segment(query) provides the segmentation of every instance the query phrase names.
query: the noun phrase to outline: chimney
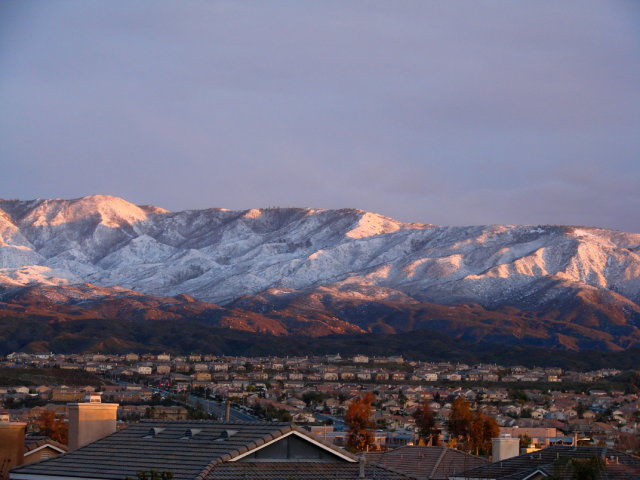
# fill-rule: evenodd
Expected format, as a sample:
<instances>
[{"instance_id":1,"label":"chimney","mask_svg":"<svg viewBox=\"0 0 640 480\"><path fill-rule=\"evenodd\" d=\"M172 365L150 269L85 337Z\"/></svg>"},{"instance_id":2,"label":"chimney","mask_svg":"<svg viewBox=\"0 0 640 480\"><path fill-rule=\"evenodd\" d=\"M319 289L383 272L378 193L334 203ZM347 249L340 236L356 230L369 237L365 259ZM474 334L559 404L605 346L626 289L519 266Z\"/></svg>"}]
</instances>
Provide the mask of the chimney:
<instances>
[{"instance_id":1,"label":"chimney","mask_svg":"<svg viewBox=\"0 0 640 480\"><path fill-rule=\"evenodd\" d=\"M364 452L360 457L359 462L359 478L364 480L365 476L365 472L366 460Z\"/></svg>"},{"instance_id":2,"label":"chimney","mask_svg":"<svg viewBox=\"0 0 640 480\"><path fill-rule=\"evenodd\" d=\"M0 468L8 470L16 466L24 464L24 447L26 422L11 422L9 414L5 412L0 412ZM4 472L0 471L0 475Z\"/></svg>"},{"instance_id":3,"label":"chimney","mask_svg":"<svg viewBox=\"0 0 640 480\"><path fill-rule=\"evenodd\" d=\"M102 438L115 432L116 428L117 409L119 405L116 403L102 403L100 394L94 393L90 393L87 397L85 403L68 403L69 432L69 450L72 451Z\"/></svg>"},{"instance_id":4,"label":"chimney","mask_svg":"<svg viewBox=\"0 0 640 480\"><path fill-rule=\"evenodd\" d=\"M226 423L230 423L231 419L231 404L229 399L226 400L225 417L225 421Z\"/></svg>"},{"instance_id":5,"label":"chimney","mask_svg":"<svg viewBox=\"0 0 640 480\"><path fill-rule=\"evenodd\" d=\"M520 439L517 437L512 437L508 434L503 434L496 438L492 438L492 462L497 462L520 455Z\"/></svg>"}]
</instances>

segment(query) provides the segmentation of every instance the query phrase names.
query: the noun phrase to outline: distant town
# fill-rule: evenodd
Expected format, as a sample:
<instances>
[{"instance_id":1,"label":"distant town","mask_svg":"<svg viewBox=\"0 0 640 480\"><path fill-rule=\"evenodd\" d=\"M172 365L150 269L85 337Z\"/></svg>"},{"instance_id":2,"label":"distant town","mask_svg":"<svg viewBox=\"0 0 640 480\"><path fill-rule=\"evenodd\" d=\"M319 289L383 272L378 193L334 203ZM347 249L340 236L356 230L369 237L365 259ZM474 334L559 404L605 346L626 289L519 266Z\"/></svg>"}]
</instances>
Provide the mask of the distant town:
<instances>
[{"instance_id":1,"label":"distant town","mask_svg":"<svg viewBox=\"0 0 640 480\"><path fill-rule=\"evenodd\" d=\"M53 436L42 421L48 414L64 424L67 416L67 403L84 401L91 394L99 393L103 402L117 403L118 429L145 419L177 420L202 419L234 421L271 420L295 423L337 445L344 445L347 432L345 417L350 403L371 393L373 451L421 443L415 412L426 403L434 417L438 434L431 442L446 444L452 440L447 428L454 400L462 398L476 411L496 421L501 433L522 439L522 447L530 449L576 444L609 446L631 453L640 450L640 399L633 375L614 369L581 372L552 368L531 368L482 364L472 365L447 362L435 363L408 361L400 356L379 357L330 355L314 357L225 357L197 354L182 356L131 353L120 355L94 354L12 353L0 362L0 398L10 419L27 423L27 435ZM65 437L57 438L62 445Z\"/></svg>"}]
</instances>

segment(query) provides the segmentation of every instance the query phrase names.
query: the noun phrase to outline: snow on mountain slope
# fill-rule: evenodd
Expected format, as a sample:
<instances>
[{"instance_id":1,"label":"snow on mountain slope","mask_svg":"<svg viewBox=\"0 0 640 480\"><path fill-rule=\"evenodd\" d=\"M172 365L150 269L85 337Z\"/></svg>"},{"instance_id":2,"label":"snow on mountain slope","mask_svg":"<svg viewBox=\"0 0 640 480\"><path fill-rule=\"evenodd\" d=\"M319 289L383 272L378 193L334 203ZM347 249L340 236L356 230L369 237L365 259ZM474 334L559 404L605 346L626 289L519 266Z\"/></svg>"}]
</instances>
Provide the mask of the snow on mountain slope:
<instances>
[{"instance_id":1,"label":"snow on mountain slope","mask_svg":"<svg viewBox=\"0 0 640 480\"><path fill-rule=\"evenodd\" d=\"M166 296L187 293L198 299L224 304L240 297L272 289L312 290L324 285L339 284L342 291L367 292L367 286L375 298L388 288L418 300L447 304L473 302L489 307L507 304L534 306L548 301L551 296L560 294L564 287L542 289L546 282L580 284L614 292L636 303L640 302L640 235L595 228L552 226L506 226L439 227L401 222L376 214L354 209L331 210L296 208L274 208L234 211L219 209L171 212L155 207L137 206L115 197L97 195L74 200L0 200L0 282L9 285L79 283L125 287L149 294Z\"/></svg>"}]
</instances>

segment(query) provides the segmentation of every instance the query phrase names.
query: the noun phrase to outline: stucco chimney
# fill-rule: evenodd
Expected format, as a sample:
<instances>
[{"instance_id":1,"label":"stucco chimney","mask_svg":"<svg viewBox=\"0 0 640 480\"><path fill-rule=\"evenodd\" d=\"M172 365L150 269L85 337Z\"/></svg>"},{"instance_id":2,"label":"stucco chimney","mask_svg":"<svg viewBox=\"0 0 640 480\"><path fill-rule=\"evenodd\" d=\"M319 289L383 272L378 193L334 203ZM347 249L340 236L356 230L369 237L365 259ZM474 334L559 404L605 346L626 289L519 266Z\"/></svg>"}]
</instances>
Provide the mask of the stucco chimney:
<instances>
[{"instance_id":1,"label":"stucco chimney","mask_svg":"<svg viewBox=\"0 0 640 480\"><path fill-rule=\"evenodd\" d=\"M8 413L2 411L0 414L0 466L7 471L11 468L23 464L24 458L24 447L26 423L22 422L11 422Z\"/></svg>"},{"instance_id":2,"label":"stucco chimney","mask_svg":"<svg viewBox=\"0 0 640 480\"><path fill-rule=\"evenodd\" d=\"M508 434L504 434L497 438L492 438L492 462L496 462L517 456L520 454L520 439L517 437L512 437Z\"/></svg>"},{"instance_id":3,"label":"stucco chimney","mask_svg":"<svg viewBox=\"0 0 640 480\"><path fill-rule=\"evenodd\" d=\"M115 432L116 428L117 409L120 404L114 403L102 403L100 394L92 393L87 396L85 403L68 403L69 432L69 450L72 451L102 438Z\"/></svg>"}]
</instances>

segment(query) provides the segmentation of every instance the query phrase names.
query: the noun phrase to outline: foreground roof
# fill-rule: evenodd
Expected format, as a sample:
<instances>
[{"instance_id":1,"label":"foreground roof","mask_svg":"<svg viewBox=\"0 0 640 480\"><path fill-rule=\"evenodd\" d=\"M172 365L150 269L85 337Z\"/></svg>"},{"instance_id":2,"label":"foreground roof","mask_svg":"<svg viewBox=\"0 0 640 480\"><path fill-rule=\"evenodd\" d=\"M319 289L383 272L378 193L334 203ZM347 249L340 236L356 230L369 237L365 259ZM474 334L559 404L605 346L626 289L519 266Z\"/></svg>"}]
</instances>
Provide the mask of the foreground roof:
<instances>
[{"instance_id":1,"label":"foreground roof","mask_svg":"<svg viewBox=\"0 0 640 480\"><path fill-rule=\"evenodd\" d=\"M258 422L232 423L187 421L143 421L72 452L44 461L15 468L11 474L11 479L32 479L46 474L47 478L62 477L66 478L120 480L128 476L135 478L137 472L153 469L171 471L175 480L205 479L219 465L225 462L234 462L288 435L295 435L324 451L338 462L357 465L357 458L333 445L324 442L313 435L288 423Z\"/></svg>"},{"instance_id":2,"label":"foreground roof","mask_svg":"<svg viewBox=\"0 0 640 480\"><path fill-rule=\"evenodd\" d=\"M390 467L421 480L447 480L451 475L490 463L487 459L442 446L406 446L385 452L366 453L367 461L381 466Z\"/></svg>"},{"instance_id":3,"label":"foreground roof","mask_svg":"<svg viewBox=\"0 0 640 480\"><path fill-rule=\"evenodd\" d=\"M453 480L493 479L500 480L525 480L538 474L547 477L554 475L556 471L556 462L564 458L586 459L596 456L602 458L605 462L605 469L601 477L610 480L640 479L640 458L623 452L605 447L553 446L545 449L496 462L449 477Z\"/></svg>"},{"instance_id":4,"label":"foreground roof","mask_svg":"<svg viewBox=\"0 0 640 480\"><path fill-rule=\"evenodd\" d=\"M289 480L293 479L300 480L357 480L360 475L360 466L356 463L325 463L297 462L277 463L255 462L229 462L215 466L206 477L206 480ZM372 480L415 480L414 478L392 469L372 464L366 464L364 471L365 478Z\"/></svg>"}]
</instances>

